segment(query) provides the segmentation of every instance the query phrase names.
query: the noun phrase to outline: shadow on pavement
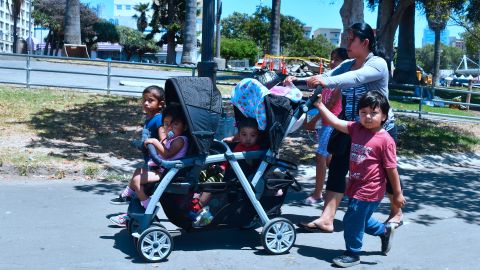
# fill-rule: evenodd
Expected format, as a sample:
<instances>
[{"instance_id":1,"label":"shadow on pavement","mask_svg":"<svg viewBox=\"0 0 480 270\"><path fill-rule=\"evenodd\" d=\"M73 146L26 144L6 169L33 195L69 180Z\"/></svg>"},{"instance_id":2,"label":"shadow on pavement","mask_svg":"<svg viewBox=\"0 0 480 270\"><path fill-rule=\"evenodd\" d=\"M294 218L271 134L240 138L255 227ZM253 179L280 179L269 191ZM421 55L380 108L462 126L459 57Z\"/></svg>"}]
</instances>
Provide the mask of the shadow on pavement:
<instances>
[{"instance_id":1,"label":"shadow on pavement","mask_svg":"<svg viewBox=\"0 0 480 270\"><path fill-rule=\"evenodd\" d=\"M404 210L405 214L416 212L426 205L436 207L445 208L454 212L456 218L461 219L470 224L480 224L480 205L477 200L480 196L480 172L472 170L471 171L451 169L449 170L424 170L420 171L410 170L400 170L401 177L408 177L404 184L404 194L407 199L407 204ZM446 218L441 216L437 217L435 213L419 215L419 216L411 221L428 226L436 223L436 221Z\"/></svg>"},{"instance_id":2,"label":"shadow on pavement","mask_svg":"<svg viewBox=\"0 0 480 270\"><path fill-rule=\"evenodd\" d=\"M98 183L96 184L92 184L78 185L74 186L74 189L78 191L86 192L90 192L97 195L112 194L112 196L118 195L123 189L126 185L122 183Z\"/></svg>"}]
</instances>

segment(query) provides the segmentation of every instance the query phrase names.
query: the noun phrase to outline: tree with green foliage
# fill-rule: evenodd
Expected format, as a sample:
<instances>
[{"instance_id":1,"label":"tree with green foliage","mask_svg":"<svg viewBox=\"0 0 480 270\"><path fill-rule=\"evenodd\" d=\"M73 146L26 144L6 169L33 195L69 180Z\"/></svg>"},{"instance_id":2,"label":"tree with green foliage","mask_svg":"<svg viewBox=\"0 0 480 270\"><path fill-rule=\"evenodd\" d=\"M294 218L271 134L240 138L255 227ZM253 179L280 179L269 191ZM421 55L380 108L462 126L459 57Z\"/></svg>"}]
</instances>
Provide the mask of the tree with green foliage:
<instances>
[{"instance_id":1,"label":"tree with green foliage","mask_svg":"<svg viewBox=\"0 0 480 270\"><path fill-rule=\"evenodd\" d=\"M123 47L123 52L126 54L127 58L126 60L129 61L133 55L137 54L141 60L144 54L148 52L154 53L158 51L158 48L153 40L146 40L140 32L124 26L117 26L117 31L119 35L119 42Z\"/></svg>"},{"instance_id":2,"label":"tree with green foliage","mask_svg":"<svg viewBox=\"0 0 480 270\"><path fill-rule=\"evenodd\" d=\"M252 16L242 13L235 12L231 15L223 19L221 23L222 27L222 36L229 38L237 38L254 40L259 48L265 55L269 50L271 19L271 9L264 6L258 6L256 11ZM304 24L294 17L290 16L280 15L280 51L303 38L304 33L303 28Z\"/></svg>"},{"instance_id":3,"label":"tree with green foliage","mask_svg":"<svg viewBox=\"0 0 480 270\"><path fill-rule=\"evenodd\" d=\"M336 47L322 35L318 35L312 39L307 39L303 37L290 45L290 46L286 48L285 53L287 56L308 57L318 57L329 58L332 50Z\"/></svg>"},{"instance_id":4,"label":"tree with green foliage","mask_svg":"<svg viewBox=\"0 0 480 270\"><path fill-rule=\"evenodd\" d=\"M160 46L167 43L167 64L175 64L175 45L183 43L182 27L185 20L185 1L175 0L154 0L152 4L153 15L149 24L152 28L152 31L145 37L148 39L153 39L154 35L166 29L166 33L162 36L157 44Z\"/></svg>"},{"instance_id":5,"label":"tree with green foliage","mask_svg":"<svg viewBox=\"0 0 480 270\"><path fill-rule=\"evenodd\" d=\"M463 55L463 51L459 48L451 46L446 46L442 44L441 47L442 52L440 56L440 69L456 69ZM435 46L432 43L421 48L416 48L415 56L417 60L417 64L425 70L425 72L433 74L435 68L434 57Z\"/></svg>"},{"instance_id":6,"label":"tree with green foliage","mask_svg":"<svg viewBox=\"0 0 480 270\"><path fill-rule=\"evenodd\" d=\"M461 34L464 41L467 56L472 59L480 59L480 24L474 24L469 30Z\"/></svg>"},{"instance_id":7,"label":"tree with green foliage","mask_svg":"<svg viewBox=\"0 0 480 270\"><path fill-rule=\"evenodd\" d=\"M258 49L256 43L251 40L245 39L234 39L223 37L221 39L221 44L220 48L221 50L221 54L227 61L233 59L249 59L251 64L255 63L256 59L258 55Z\"/></svg>"},{"instance_id":8,"label":"tree with green foliage","mask_svg":"<svg viewBox=\"0 0 480 270\"><path fill-rule=\"evenodd\" d=\"M148 25L147 17L146 13L149 11L150 5L149 3L139 3L135 5L134 5L133 9L138 13L132 16L136 21L137 29L139 31L142 33L144 32Z\"/></svg>"},{"instance_id":9,"label":"tree with green foliage","mask_svg":"<svg viewBox=\"0 0 480 270\"><path fill-rule=\"evenodd\" d=\"M221 20L221 36L227 38L234 39L232 38L243 39L249 38L249 36L245 28L245 27L251 18L248 14L244 13L234 12L231 15Z\"/></svg>"}]
</instances>

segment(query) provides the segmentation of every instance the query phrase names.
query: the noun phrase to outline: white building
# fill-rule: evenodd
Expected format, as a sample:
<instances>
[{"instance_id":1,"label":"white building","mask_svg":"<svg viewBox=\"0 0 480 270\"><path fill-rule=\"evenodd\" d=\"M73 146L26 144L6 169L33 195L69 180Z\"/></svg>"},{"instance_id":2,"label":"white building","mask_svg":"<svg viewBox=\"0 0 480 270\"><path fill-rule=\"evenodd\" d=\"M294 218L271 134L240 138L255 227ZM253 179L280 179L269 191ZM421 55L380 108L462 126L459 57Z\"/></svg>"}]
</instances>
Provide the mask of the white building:
<instances>
[{"instance_id":1,"label":"white building","mask_svg":"<svg viewBox=\"0 0 480 270\"><path fill-rule=\"evenodd\" d=\"M113 15L114 19L118 22L118 25L126 26L131 28L136 29L136 21L133 17L136 13L136 12L133 8L136 3L138 3L130 0L114 0L113 3ZM148 13L147 11L147 16L151 17L152 13L151 9ZM146 3L151 1L144 1Z\"/></svg>"},{"instance_id":2,"label":"white building","mask_svg":"<svg viewBox=\"0 0 480 270\"><path fill-rule=\"evenodd\" d=\"M326 39L330 41L334 46L338 47L340 44L341 39L341 35L342 29L334 28L318 28L318 29L314 31L313 37L320 36L318 35L323 35Z\"/></svg>"},{"instance_id":3,"label":"white building","mask_svg":"<svg viewBox=\"0 0 480 270\"><path fill-rule=\"evenodd\" d=\"M13 17L11 14L12 9L11 2L12 1L0 0L0 52L5 52L9 53L13 52ZM29 11L30 7L30 1L25 1L21 8L21 11L17 23L17 34L19 42L23 40L27 40L30 35L29 26L29 21L30 15ZM10 7L7 6L7 1L10 5ZM33 20L32 25L31 30L33 27Z\"/></svg>"}]
</instances>

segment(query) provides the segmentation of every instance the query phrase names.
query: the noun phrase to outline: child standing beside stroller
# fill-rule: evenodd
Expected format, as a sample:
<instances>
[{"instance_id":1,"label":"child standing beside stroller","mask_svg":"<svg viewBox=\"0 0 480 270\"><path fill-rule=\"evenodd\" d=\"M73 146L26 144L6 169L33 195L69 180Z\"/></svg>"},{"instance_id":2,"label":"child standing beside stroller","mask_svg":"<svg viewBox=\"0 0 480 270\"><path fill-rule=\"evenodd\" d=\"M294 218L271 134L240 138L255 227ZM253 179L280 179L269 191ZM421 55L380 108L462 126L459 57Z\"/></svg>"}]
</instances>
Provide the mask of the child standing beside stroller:
<instances>
[{"instance_id":1,"label":"child standing beside stroller","mask_svg":"<svg viewBox=\"0 0 480 270\"><path fill-rule=\"evenodd\" d=\"M146 119L144 123L144 130L148 130L149 136L151 138L158 138L161 131L160 127L163 125L162 112L165 106L165 93L163 88L153 85L144 89L142 96L142 107L146 115ZM110 202L113 204L128 204L134 191L127 186L127 187L118 197L111 200ZM147 164L149 159L148 154L144 153L145 165ZM136 140L134 143L136 147L142 149L144 145L138 145ZM141 140L137 140L139 141L141 144Z\"/></svg>"},{"instance_id":2,"label":"child standing beside stroller","mask_svg":"<svg viewBox=\"0 0 480 270\"><path fill-rule=\"evenodd\" d=\"M316 167L315 188L311 195L301 201L301 204L309 206L323 206L324 203L322 193L326 175L326 170L328 166L331 155L327 150L328 143L334 127L329 126L323 118L322 120L319 113L309 119L307 117L307 121L303 124L305 128L311 130L315 130L318 138L318 146L316 152ZM334 115L338 116L342 110L342 104L341 91L337 89L324 88L322 92L322 101L326 106ZM342 62L348 58L347 50L344 48L336 48L331 53L331 57L330 68L333 69L339 65Z\"/></svg>"},{"instance_id":3,"label":"child standing beside stroller","mask_svg":"<svg viewBox=\"0 0 480 270\"><path fill-rule=\"evenodd\" d=\"M239 143L233 148L233 152L255 151L260 150L260 145L258 144L259 132L257 121L252 118L246 118L238 122L238 134L233 137L225 138L225 141L232 142L237 138ZM211 220L211 214L209 211L208 204L212 195L210 192L202 192L199 198L192 201L192 210L197 213L193 225L198 227L207 225ZM223 162L221 165L213 166L205 171L203 175L201 175L200 180L202 182L218 182L222 181L229 164L228 162Z\"/></svg>"},{"instance_id":4,"label":"child standing beside stroller","mask_svg":"<svg viewBox=\"0 0 480 270\"><path fill-rule=\"evenodd\" d=\"M361 250L364 233L381 237L381 250L385 255L390 250L395 227L381 222L371 216L379 205L384 196L386 189L386 181L389 180L393 188L393 203L400 208L404 206L406 201L402 194L396 160L396 146L394 140L382 127L386 120L390 107L388 101L384 95L377 91L369 91L362 96L358 104L359 122L340 120L328 110L321 101L321 94L319 100L314 104L319 110L322 117L336 129L351 136L350 165L350 177L347 185L346 194L349 198L348 209L343 218L346 250L344 254L334 259L333 264L342 267L349 267L360 263L359 254Z\"/></svg>"},{"instance_id":5,"label":"child standing beside stroller","mask_svg":"<svg viewBox=\"0 0 480 270\"><path fill-rule=\"evenodd\" d=\"M160 129L159 136L160 140L155 138L150 138L145 141L145 146L152 143L155 147L159 156L163 160L174 160L182 158L186 155L188 148L188 138L184 134L187 129L186 121L182 110L180 104L171 104L166 107L163 113L163 125ZM165 168L158 167L154 162L150 161L148 163L148 169L142 168L136 170L129 184L122 193L131 196L135 194L144 208L147 208L151 198L145 194L144 185L148 183L152 183L160 181ZM109 219L116 224L121 226L125 224L125 220L126 214L122 214Z\"/></svg>"}]
</instances>

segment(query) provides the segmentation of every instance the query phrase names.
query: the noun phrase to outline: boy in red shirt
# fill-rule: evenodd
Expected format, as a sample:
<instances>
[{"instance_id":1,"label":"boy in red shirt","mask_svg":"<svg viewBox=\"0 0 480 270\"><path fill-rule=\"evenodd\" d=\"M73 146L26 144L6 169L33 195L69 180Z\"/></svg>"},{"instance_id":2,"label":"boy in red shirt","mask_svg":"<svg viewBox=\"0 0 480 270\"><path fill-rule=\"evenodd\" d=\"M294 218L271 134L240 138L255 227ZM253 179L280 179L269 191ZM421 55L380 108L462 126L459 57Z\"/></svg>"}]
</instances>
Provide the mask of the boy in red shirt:
<instances>
[{"instance_id":1,"label":"boy in red shirt","mask_svg":"<svg viewBox=\"0 0 480 270\"><path fill-rule=\"evenodd\" d=\"M364 233L380 237L382 241L381 251L385 254L389 252L395 227L380 222L371 216L384 197L387 179L389 179L393 188L393 203L398 207L403 207L406 202L401 190L396 161L396 146L394 140L382 127L387 118L390 107L387 99L379 91L369 91L359 100L358 111L360 118L359 122L352 122L341 120L331 113L321 101L321 94L314 105L318 108L323 119L336 129L350 135L352 139L351 145L349 170L350 176L347 185L346 194L349 198L348 209L343 218L344 228L344 236L346 247L346 251L343 255L333 259L333 263L341 267L349 267L360 263L359 254L361 250Z\"/></svg>"}]
</instances>

